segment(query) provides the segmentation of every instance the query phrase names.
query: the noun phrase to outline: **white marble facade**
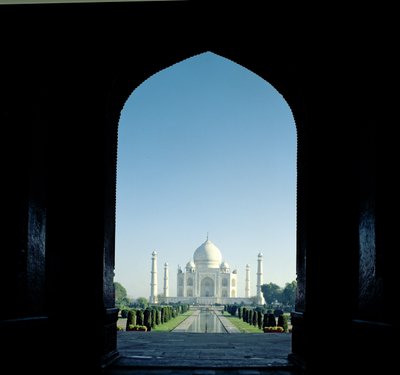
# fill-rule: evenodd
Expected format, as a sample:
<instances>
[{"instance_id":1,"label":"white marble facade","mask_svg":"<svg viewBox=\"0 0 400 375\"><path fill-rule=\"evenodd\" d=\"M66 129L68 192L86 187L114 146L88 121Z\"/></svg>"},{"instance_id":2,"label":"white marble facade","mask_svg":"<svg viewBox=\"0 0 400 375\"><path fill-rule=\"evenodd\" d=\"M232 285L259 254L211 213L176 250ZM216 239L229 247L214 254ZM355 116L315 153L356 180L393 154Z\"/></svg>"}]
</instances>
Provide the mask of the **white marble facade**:
<instances>
[{"instance_id":1,"label":"white marble facade","mask_svg":"<svg viewBox=\"0 0 400 375\"><path fill-rule=\"evenodd\" d=\"M237 270L230 270L229 264L222 260L222 255L219 249L212 241L208 239L196 249L193 256L193 260L190 260L186 265L185 269L178 267L177 282L177 297L201 298L214 301L227 298L237 298Z\"/></svg>"}]
</instances>

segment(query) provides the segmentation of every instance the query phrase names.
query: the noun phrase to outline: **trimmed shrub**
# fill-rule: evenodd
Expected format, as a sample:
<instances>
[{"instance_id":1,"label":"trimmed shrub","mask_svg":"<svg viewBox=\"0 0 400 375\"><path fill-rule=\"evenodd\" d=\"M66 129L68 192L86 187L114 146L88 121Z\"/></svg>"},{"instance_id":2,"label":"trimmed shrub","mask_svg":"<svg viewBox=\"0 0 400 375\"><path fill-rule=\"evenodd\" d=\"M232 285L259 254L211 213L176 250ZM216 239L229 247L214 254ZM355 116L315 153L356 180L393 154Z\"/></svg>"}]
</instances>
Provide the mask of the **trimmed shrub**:
<instances>
[{"instance_id":1,"label":"trimmed shrub","mask_svg":"<svg viewBox=\"0 0 400 375\"><path fill-rule=\"evenodd\" d=\"M140 325L140 326L144 325L144 314L143 310L137 310L136 313L136 325Z\"/></svg>"},{"instance_id":2,"label":"trimmed shrub","mask_svg":"<svg viewBox=\"0 0 400 375\"><path fill-rule=\"evenodd\" d=\"M267 327L268 325L268 313L264 313L263 316L263 320L262 327Z\"/></svg>"},{"instance_id":3,"label":"trimmed shrub","mask_svg":"<svg viewBox=\"0 0 400 375\"><path fill-rule=\"evenodd\" d=\"M266 327L274 327L278 324L276 324L276 320L274 315L273 313L269 313L268 316L268 321Z\"/></svg>"},{"instance_id":4,"label":"trimmed shrub","mask_svg":"<svg viewBox=\"0 0 400 375\"><path fill-rule=\"evenodd\" d=\"M236 313L238 309L238 306L235 304L231 305L225 305L224 310L225 308L225 311L229 312L232 316L236 316Z\"/></svg>"},{"instance_id":5,"label":"trimmed shrub","mask_svg":"<svg viewBox=\"0 0 400 375\"><path fill-rule=\"evenodd\" d=\"M151 310L148 308L147 307L144 311L144 316L143 325L147 327L147 330L150 330L151 328Z\"/></svg>"},{"instance_id":6,"label":"trimmed shrub","mask_svg":"<svg viewBox=\"0 0 400 375\"><path fill-rule=\"evenodd\" d=\"M264 333L283 333L284 331L282 327L278 326L273 326L269 327L264 327L263 329Z\"/></svg>"},{"instance_id":7,"label":"trimmed shrub","mask_svg":"<svg viewBox=\"0 0 400 375\"><path fill-rule=\"evenodd\" d=\"M164 307L161 307L160 313L161 311L161 316L160 321L161 321L160 325L161 324L165 323L165 311Z\"/></svg>"},{"instance_id":8,"label":"trimmed shrub","mask_svg":"<svg viewBox=\"0 0 400 375\"><path fill-rule=\"evenodd\" d=\"M258 312L257 311L253 311L252 321L252 325L255 326L257 326L258 317L257 319Z\"/></svg>"},{"instance_id":9,"label":"trimmed shrub","mask_svg":"<svg viewBox=\"0 0 400 375\"><path fill-rule=\"evenodd\" d=\"M132 309L134 310L129 310L128 312L126 326L126 330L128 330L128 328L131 324L132 326L136 325L136 310Z\"/></svg>"},{"instance_id":10,"label":"trimmed shrub","mask_svg":"<svg viewBox=\"0 0 400 375\"><path fill-rule=\"evenodd\" d=\"M278 326L282 327L284 331L284 332L288 332L288 319L287 315L283 315L283 314L278 317Z\"/></svg>"},{"instance_id":11,"label":"trimmed shrub","mask_svg":"<svg viewBox=\"0 0 400 375\"><path fill-rule=\"evenodd\" d=\"M147 327L143 325L130 325L127 330L128 331L147 331Z\"/></svg>"},{"instance_id":12,"label":"trimmed shrub","mask_svg":"<svg viewBox=\"0 0 400 375\"><path fill-rule=\"evenodd\" d=\"M257 324L259 329L262 329L263 327L263 315L261 311L257 311Z\"/></svg>"},{"instance_id":13,"label":"trimmed shrub","mask_svg":"<svg viewBox=\"0 0 400 375\"><path fill-rule=\"evenodd\" d=\"M154 308L152 308L151 311L151 326L153 329L156 325L156 318L157 310Z\"/></svg>"},{"instance_id":14,"label":"trimmed shrub","mask_svg":"<svg viewBox=\"0 0 400 375\"><path fill-rule=\"evenodd\" d=\"M243 307L242 316L242 320L245 322L249 321L248 320L248 312L247 308Z\"/></svg>"},{"instance_id":15,"label":"trimmed shrub","mask_svg":"<svg viewBox=\"0 0 400 375\"><path fill-rule=\"evenodd\" d=\"M128 316L128 314L130 310L125 308L120 310L121 312L121 318L127 318Z\"/></svg>"}]
</instances>

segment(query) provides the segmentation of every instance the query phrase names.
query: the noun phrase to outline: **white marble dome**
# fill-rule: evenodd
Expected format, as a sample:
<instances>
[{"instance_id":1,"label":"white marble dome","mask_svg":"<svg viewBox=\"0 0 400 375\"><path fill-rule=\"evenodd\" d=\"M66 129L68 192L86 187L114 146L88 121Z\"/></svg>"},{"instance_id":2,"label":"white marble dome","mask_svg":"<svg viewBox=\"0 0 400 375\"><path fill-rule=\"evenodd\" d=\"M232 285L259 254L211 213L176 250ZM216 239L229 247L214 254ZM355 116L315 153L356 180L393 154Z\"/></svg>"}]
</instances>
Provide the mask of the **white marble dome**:
<instances>
[{"instance_id":1,"label":"white marble dome","mask_svg":"<svg viewBox=\"0 0 400 375\"><path fill-rule=\"evenodd\" d=\"M203 244L198 247L194 253L193 259L196 267L207 268L219 268L222 261L222 255L220 251L216 245L211 241L207 239Z\"/></svg>"}]
</instances>

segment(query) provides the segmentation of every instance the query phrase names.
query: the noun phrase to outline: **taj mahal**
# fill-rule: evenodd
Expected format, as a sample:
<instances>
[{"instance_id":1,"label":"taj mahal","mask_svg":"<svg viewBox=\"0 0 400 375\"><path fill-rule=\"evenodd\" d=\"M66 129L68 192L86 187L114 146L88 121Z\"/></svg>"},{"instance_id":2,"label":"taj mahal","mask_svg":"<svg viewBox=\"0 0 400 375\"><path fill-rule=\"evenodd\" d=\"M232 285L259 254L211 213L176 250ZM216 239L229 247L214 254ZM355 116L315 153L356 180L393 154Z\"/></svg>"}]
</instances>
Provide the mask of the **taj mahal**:
<instances>
[{"instance_id":1,"label":"taj mahal","mask_svg":"<svg viewBox=\"0 0 400 375\"><path fill-rule=\"evenodd\" d=\"M158 272L157 267L157 251L152 252L151 264L150 303L170 303L177 302L195 304L205 304L209 305L218 304L228 304L239 303L250 304L252 301L250 294L250 268L248 264L246 266L244 297L240 296L240 291L238 291L238 273L236 269L231 270L229 264L224 261L220 249L207 237L206 241L199 246L194 252L193 259L189 260L183 270L181 266L178 266L177 277L177 296L169 296L169 276L168 263L164 264L163 294L159 295L158 290L157 276ZM263 282L262 256L259 252L257 260L257 282L256 291L257 305L265 304L261 290L261 286Z\"/></svg>"}]
</instances>

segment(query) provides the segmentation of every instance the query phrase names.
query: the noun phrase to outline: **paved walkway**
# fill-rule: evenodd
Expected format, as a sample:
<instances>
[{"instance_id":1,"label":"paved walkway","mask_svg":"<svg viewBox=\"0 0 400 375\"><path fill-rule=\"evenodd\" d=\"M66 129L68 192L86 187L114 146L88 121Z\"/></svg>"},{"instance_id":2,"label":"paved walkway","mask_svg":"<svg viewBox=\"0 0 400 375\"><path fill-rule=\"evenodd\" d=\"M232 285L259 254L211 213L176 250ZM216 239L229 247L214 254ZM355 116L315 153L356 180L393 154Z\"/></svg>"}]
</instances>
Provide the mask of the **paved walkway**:
<instances>
[{"instance_id":1,"label":"paved walkway","mask_svg":"<svg viewBox=\"0 0 400 375\"><path fill-rule=\"evenodd\" d=\"M119 331L118 336L118 348L121 356L105 374L109 375L130 374L216 374L228 373L233 374L263 374L268 370L283 371L282 374L292 374L292 367L287 359L291 348L291 334L275 333L245 334L189 333L133 332Z\"/></svg>"},{"instance_id":2,"label":"paved walkway","mask_svg":"<svg viewBox=\"0 0 400 375\"><path fill-rule=\"evenodd\" d=\"M147 332L121 331L117 332L118 348L120 356L111 367L104 370L104 375L170 375L174 374L181 375L268 375L297 375L293 367L288 360L288 355L291 350L291 333L261 333L243 334L226 318L219 311L215 311L228 333L200 333L186 332L189 327L199 314L201 310L197 310L170 333L153 331Z\"/></svg>"},{"instance_id":3,"label":"paved walkway","mask_svg":"<svg viewBox=\"0 0 400 375\"><path fill-rule=\"evenodd\" d=\"M220 311L216 312L221 322L222 323L229 334L236 333L240 333L240 330L229 320L224 316L222 315Z\"/></svg>"}]
</instances>

